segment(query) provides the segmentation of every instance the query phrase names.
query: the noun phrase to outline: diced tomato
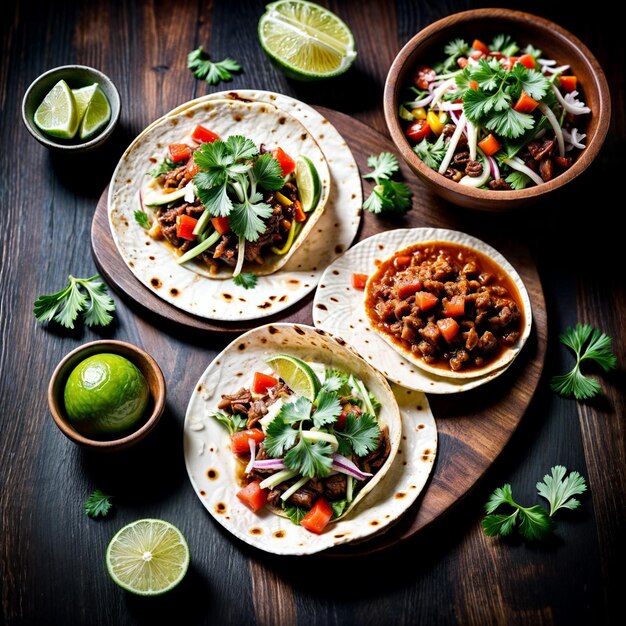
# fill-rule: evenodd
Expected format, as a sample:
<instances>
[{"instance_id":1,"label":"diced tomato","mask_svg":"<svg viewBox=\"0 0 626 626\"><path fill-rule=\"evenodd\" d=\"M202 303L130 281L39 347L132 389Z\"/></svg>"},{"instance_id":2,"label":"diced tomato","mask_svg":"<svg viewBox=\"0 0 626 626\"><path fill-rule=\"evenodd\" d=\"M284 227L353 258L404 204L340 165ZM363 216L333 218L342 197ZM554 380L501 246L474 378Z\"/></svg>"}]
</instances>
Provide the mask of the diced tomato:
<instances>
[{"instance_id":1,"label":"diced tomato","mask_svg":"<svg viewBox=\"0 0 626 626\"><path fill-rule=\"evenodd\" d=\"M412 256L408 255L400 255L394 258L393 264L396 269L406 269L411 263Z\"/></svg>"},{"instance_id":2,"label":"diced tomato","mask_svg":"<svg viewBox=\"0 0 626 626\"><path fill-rule=\"evenodd\" d=\"M514 107L514 110L521 113L530 113L538 106L538 102L522 90L521 94L517 102Z\"/></svg>"},{"instance_id":3,"label":"diced tomato","mask_svg":"<svg viewBox=\"0 0 626 626\"><path fill-rule=\"evenodd\" d=\"M467 66L468 63L468 59L465 57L460 57L457 59L457 63L460 68L463 69Z\"/></svg>"},{"instance_id":4,"label":"diced tomato","mask_svg":"<svg viewBox=\"0 0 626 626\"><path fill-rule=\"evenodd\" d=\"M257 428L254 428L236 432L231 435L231 448L233 453L239 455L249 453L250 449L248 441L252 438L259 445L265 438L263 431Z\"/></svg>"},{"instance_id":5,"label":"diced tomato","mask_svg":"<svg viewBox=\"0 0 626 626\"><path fill-rule=\"evenodd\" d=\"M400 299L406 299L422 289L422 284L420 280L414 279L408 279L404 281L399 283L397 289L397 294Z\"/></svg>"},{"instance_id":6,"label":"diced tomato","mask_svg":"<svg viewBox=\"0 0 626 626\"><path fill-rule=\"evenodd\" d=\"M278 384L278 379L272 376L259 372L255 372L251 389L253 393L257 394L261 394L265 393L268 389L273 387Z\"/></svg>"},{"instance_id":7,"label":"diced tomato","mask_svg":"<svg viewBox=\"0 0 626 626\"><path fill-rule=\"evenodd\" d=\"M295 161L286 153L279 146L271 151L272 156L278 161L281 167L283 176L286 176L295 170Z\"/></svg>"},{"instance_id":8,"label":"diced tomato","mask_svg":"<svg viewBox=\"0 0 626 626\"><path fill-rule=\"evenodd\" d=\"M459 331L459 325L454 319L450 318L446 318L437 320L437 325L439 329L445 340L449 343L455 338Z\"/></svg>"},{"instance_id":9,"label":"diced tomato","mask_svg":"<svg viewBox=\"0 0 626 626\"><path fill-rule=\"evenodd\" d=\"M477 50L473 50L469 55L470 58L474 60L478 60L486 55L481 51Z\"/></svg>"},{"instance_id":10,"label":"diced tomato","mask_svg":"<svg viewBox=\"0 0 626 626\"><path fill-rule=\"evenodd\" d=\"M322 497L317 500L309 512L301 520L300 525L311 532L320 535L332 517L333 511L331 506L326 499Z\"/></svg>"},{"instance_id":11,"label":"diced tomato","mask_svg":"<svg viewBox=\"0 0 626 626\"><path fill-rule=\"evenodd\" d=\"M428 89L430 82L434 81L436 77L436 72L431 68L427 66L418 66L415 71L413 77L413 81L416 86L420 89L424 90Z\"/></svg>"},{"instance_id":12,"label":"diced tomato","mask_svg":"<svg viewBox=\"0 0 626 626\"><path fill-rule=\"evenodd\" d=\"M188 145L184 144L170 144L168 147L169 154L171 160L177 163L182 161L186 161L190 158L192 154L192 150Z\"/></svg>"},{"instance_id":13,"label":"diced tomato","mask_svg":"<svg viewBox=\"0 0 626 626\"><path fill-rule=\"evenodd\" d=\"M221 235L227 234L231 229L229 219L228 217L219 216L211 218L211 222L215 230Z\"/></svg>"},{"instance_id":14,"label":"diced tomato","mask_svg":"<svg viewBox=\"0 0 626 626\"><path fill-rule=\"evenodd\" d=\"M472 44L472 48L475 50L479 50L481 52L485 54L487 54L490 52L489 48L486 44L481 41L477 39L475 39Z\"/></svg>"},{"instance_id":15,"label":"diced tomato","mask_svg":"<svg viewBox=\"0 0 626 626\"><path fill-rule=\"evenodd\" d=\"M560 86L567 92L571 92L577 89L577 78L574 74L570 76L559 76Z\"/></svg>"},{"instance_id":16,"label":"diced tomato","mask_svg":"<svg viewBox=\"0 0 626 626\"><path fill-rule=\"evenodd\" d=\"M405 132L408 138L416 142L420 142L430 134L430 126L426 120L416 120L409 125L406 129Z\"/></svg>"},{"instance_id":17,"label":"diced tomato","mask_svg":"<svg viewBox=\"0 0 626 626\"><path fill-rule=\"evenodd\" d=\"M196 164L194 160L190 158L188 162L186 167L185 172L189 178L193 178L200 170L201 168Z\"/></svg>"},{"instance_id":18,"label":"diced tomato","mask_svg":"<svg viewBox=\"0 0 626 626\"><path fill-rule=\"evenodd\" d=\"M500 144L493 134L489 134L477 144L481 149L487 156L491 156L500 150L501 146Z\"/></svg>"},{"instance_id":19,"label":"diced tomato","mask_svg":"<svg viewBox=\"0 0 626 626\"><path fill-rule=\"evenodd\" d=\"M197 125L192 132L192 140L198 143L212 143L221 138L215 133L201 125Z\"/></svg>"},{"instance_id":20,"label":"diced tomato","mask_svg":"<svg viewBox=\"0 0 626 626\"><path fill-rule=\"evenodd\" d=\"M361 290L365 289L366 284L368 279L368 275L360 273L353 273L351 283L352 283L352 287L356 289Z\"/></svg>"},{"instance_id":21,"label":"diced tomato","mask_svg":"<svg viewBox=\"0 0 626 626\"><path fill-rule=\"evenodd\" d=\"M198 220L183 213L176 218L176 233L179 238L191 241L195 240L196 236L193 232L197 224Z\"/></svg>"},{"instance_id":22,"label":"diced tomato","mask_svg":"<svg viewBox=\"0 0 626 626\"><path fill-rule=\"evenodd\" d=\"M358 405L354 405L350 403L346 403L343 407L342 411L336 421L334 425L335 428L340 430L344 428L345 424L348 414L353 413L359 416L362 412L361 409Z\"/></svg>"},{"instance_id":23,"label":"diced tomato","mask_svg":"<svg viewBox=\"0 0 626 626\"><path fill-rule=\"evenodd\" d=\"M266 505L268 496L268 490L260 487L260 481L253 481L239 491L236 495L240 501L254 512L258 511Z\"/></svg>"},{"instance_id":24,"label":"diced tomato","mask_svg":"<svg viewBox=\"0 0 626 626\"><path fill-rule=\"evenodd\" d=\"M523 66L529 69L533 69L536 67L536 63L534 58L532 55L528 54L524 54L518 58L517 62L521 63Z\"/></svg>"},{"instance_id":25,"label":"diced tomato","mask_svg":"<svg viewBox=\"0 0 626 626\"><path fill-rule=\"evenodd\" d=\"M470 80L468 84L469 88L473 90L478 90L479 85L478 85L477 81L473 80Z\"/></svg>"},{"instance_id":26,"label":"diced tomato","mask_svg":"<svg viewBox=\"0 0 626 626\"><path fill-rule=\"evenodd\" d=\"M443 312L445 316L452 317L456 317L464 315L465 311L465 296L461 295L456 295L448 299L443 299Z\"/></svg>"},{"instance_id":27,"label":"diced tomato","mask_svg":"<svg viewBox=\"0 0 626 626\"><path fill-rule=\"evenodd\" d=\"M421 311L426 311L432 308L437 304L439 300L437 296L429 292L423 291L418 291L415 295L415 300Z\"/></svg>"},{"instance_id":28,"label":"diced tomato","mask_svg":"<svg viewBox=\"0 0 626 626\"><path fill-rule=\"evenodd\" d=\"M306 221L306 214L303 209L300 201L296 200L294 203L294 218L296 222L301 223Z\"/></svg>"}]
</instances>

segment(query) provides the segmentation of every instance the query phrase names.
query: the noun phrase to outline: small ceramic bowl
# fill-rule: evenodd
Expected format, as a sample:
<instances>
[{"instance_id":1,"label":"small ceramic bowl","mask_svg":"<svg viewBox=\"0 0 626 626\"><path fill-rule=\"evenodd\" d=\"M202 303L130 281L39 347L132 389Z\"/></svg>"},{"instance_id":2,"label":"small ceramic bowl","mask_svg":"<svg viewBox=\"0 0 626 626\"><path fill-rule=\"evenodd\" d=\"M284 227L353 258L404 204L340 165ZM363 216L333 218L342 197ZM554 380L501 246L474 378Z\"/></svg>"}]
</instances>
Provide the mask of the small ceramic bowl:
<instances>
[{"instance_id":1,"label":"small ceramic bowl","mask_svg":"<svg viewBox=\"0 0 626 626\"><path fill-rule=\"evenodd\" d=\"M52 69L42 74L31 83L24 96L22 103L22 117L25 125L32 136L49 149L73 154L87 152L103 145L113 132L119 119L121 106L119 93L111 79L98 70L87 66L77 65L67 65ZM76 139L70 140L65 140L53 137L40 130L34 122L34 114L46 95L60 79L66 80L70 88L76 89L87 86L97 82L108 100L111 108L111 116L107 125L97 134L92 138L82 141Z\"/></svg>"},{"instance_id":2,"label":"small ceramic bowl","mask_svg":"<svg viewBox=\"0 0 626 626\"><path fill-rule=\"evenodd\" d=\"M118 451L129 447L144 439L158 423L165 407L166 387L162 372L156 361L143 350L132 344L122 341L102 340L84 344L66 355L54 370L48 388L48 405L54 421L64 435L74 442L88 448L104 451ZM130 433L118 439L106 440L91 439L81 434L72 426L67 417L64 401L64 388L69 375L78 364L88 357L100 353L113 353L125 357L137 366L144 376L148 384L150 394L149 411L138 428Z\"/></svg>"},{"instance_id":3,"label":"small ceramic bowl","mask_svg":"<svg viewBox=\"0 0 626 626\"><path fill-rule=\"evenodd\" d=\"M609 127L611 112L610 94L605 76L597 61L586 46L572 34L546 19L525 13L506 9L479 9L454 14L440 20L423 29L404 46L395 59L388 73L384 96L384 113L390 134L399 152L410 167L433 191L448 201L467 208L495 212L507 211L532 204L561 188L582 173L594 160L601 148ZM584 101L592 109L585 122L586 146L569 169L548 182L520 190L496 191L466 187L447 179L424 164L414 152L404 133L404 125L397 115L402 94L411 81L412 72L420 64L431 64L444 57L444 45L458 37L471 42L475 38L488 42L498 33L510 34L522 47L529 44L542 50L547 58L556 59L559 64L570 64L572 73L578 77Z\"/></svg>"}]
</instances>

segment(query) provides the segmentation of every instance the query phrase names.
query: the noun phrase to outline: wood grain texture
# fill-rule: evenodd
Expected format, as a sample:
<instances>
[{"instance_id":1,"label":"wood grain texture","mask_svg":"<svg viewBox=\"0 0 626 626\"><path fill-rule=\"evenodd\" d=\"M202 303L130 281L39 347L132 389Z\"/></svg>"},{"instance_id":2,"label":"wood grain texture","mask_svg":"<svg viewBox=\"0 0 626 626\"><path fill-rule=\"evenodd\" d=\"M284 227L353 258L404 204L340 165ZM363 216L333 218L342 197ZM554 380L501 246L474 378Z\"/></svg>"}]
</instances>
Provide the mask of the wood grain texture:
<instances>
[{"instance_id":1,"label":"wood grain texture","mask_svg":"<svg viewBox=\"0 0 626 626\"><path fill-rule=\"evenodd\" d=\"M256 25L266 0L160 1L10 0L0 21L0 75L2 195L0 265L0 623L16 626L35 624L242 624L294 622L301 624L522 624L614 624L623 622L626 492L624 323L623 234L614 224L619 204L626 125L621 23L601 10L564 10L562 3L503 0L499 5L535 12L562 25L586 43L605 69L612 95L613 123L598 161L544 210L485 219L436 201L427 219L456 224L469 232L487 232L506 257L515 247L530 249L541 276L550 328L545 374L516 433L474 491L422 533L382 553L345 560L278 558L255 552L221 531L199 504L188 481L182 456L182 426L189 395L204 368L230 338L162 324L155 316L117 296L116 322L110 328L67 330L35 323L31 306L38 294L58 291L70 273L83 277L95 273L89 241L93 211L124 148L146 125L181 102L218 89L195 80L185 68L185 55L201 44L217 59L232 55L245 67L227 86L276 90L314 104L334 108L384 131L380 97L389 56L422 27L455 11L494 5L488 0L395 0L333 0L332 7L352 26L360 53L355 69L338 80L308 85L291 82L269 64L256 40ZM167 408L157 430L133 453L109 458L85 453L67 441L54 425L46 407L46 387L54 366L71 349L89 340L109 337L133 342L157 356L168 384ZM109 146L89 158L68 161L52 155L30 138L20 120L20 101L31 80L46 69L73 62L93 64L114 79L123 100L121 123ZM192 555L191 569L182 585L168 596L147 600L126 595L109 580L102 560L108 541L121 526L140 517L161 517L175 523L187 537ZM483 504L492 489L508 481L522 504L539 503L534 484L557 462L586 475L590 488L579 512L560 514L555 538L541 545L485 539L480 528ZM558 334L578 320L593 323L615 338L618 371L600 378L606 394L596 402L580 403L555 396L548 388L549 377L571 367L573 359L558 342ZM97 523L82 514L82 502L96 486L116 495L114 513ZM463 440L465 426L460 420L446 441ZM457 483L450 481L439 486L444 497L452 497ZM486 446L492 435L485 427Z\"/></svg>"}]
</instances>

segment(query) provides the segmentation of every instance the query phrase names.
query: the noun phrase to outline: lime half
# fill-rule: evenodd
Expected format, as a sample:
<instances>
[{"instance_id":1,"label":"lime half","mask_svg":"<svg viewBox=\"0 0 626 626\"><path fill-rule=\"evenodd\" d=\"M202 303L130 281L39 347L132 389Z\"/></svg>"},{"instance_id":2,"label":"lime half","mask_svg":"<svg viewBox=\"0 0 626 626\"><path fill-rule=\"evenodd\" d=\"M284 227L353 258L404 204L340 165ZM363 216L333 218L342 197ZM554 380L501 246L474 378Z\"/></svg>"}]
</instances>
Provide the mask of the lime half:
<instances>
[{"instance_id":1,"label":"lime half","mask_svg":"<svg viewBox=\"0 0 626 626\"><path fill-rule=\"evenodd\" d=\"M74 137L78 128L78 119L76 109L76 104L71 90L64 80L60 80L50 91L45 97L35 112L34 117L34 121L38 128L52 136L66 139L70 139Z\"/></svg>"},{"instance_id":2,"label":"lime half","mask_svg":"<svg viewBox=\"0 0 626 626\"><path fill-rule=\"evenodd\" d=\"M74 97L78 122L80 124L98 86L97 82L92 84L88 86L77 89L73 89L71 90Z\"/></svg>"},{"instance_id":3,"label":"lime half","mask_svg":"<svg viewBox=\"0 0 626 626\"><path fill-rule=\"evenodd\" d=\"M266 11L259 21L258 34L261 45L270 58L291 78L302 80L311 80L327 78L341 74L348 69L356 57L354 38L348 26L337 16L325 8L314 3L301 0L280 0L267 5Z\"/></svg>"},{"instance_id":4,"label":"lime half","mask_svg":"<svg viewBox=\"0 0 626 626\"><path fill-rule=\"evenodd\" d=\"M286 354L275 354L264 360L296 394L307 398L312 401L314 400L321 387L321 382L313 370L307 363L296 357Z\"/></svg>"},{"instance_id":5,"label":"lime half","mask_svg":"<svg viewBox=\"0 0 626 626\"><path fill-rule=\"evenodd\" d=\"M80 126L80 139L87 139L93 136L107 124L111 116L111 109L108 100L98 85L93 95L86 110Z\"/></svg>"},{"instance_id":6,"label":"lime half","mask_svg":"<svg viewBox=\"0 0 626 626\"><path fill-rule=\"evenodd\" d=\"M145 596L154 596L167 592L179 584L186 574L190 559L188 545L182 533L170 523L160 519L141 519L125 526L113 537L108 546L106 554L107 569L114 582L129 592Z\"/></svg>"},{"instance_id":7,"label":"lime half","mask_svg":"<svg viewBox=\"0 0 626 626\"><path fill-rule=\"evenodd\" d=\"M305 212L310 212L316 207L319 201L321 192L321 182L317 170L309 158L305 156L299 156L296 161L296 180L299 198Z\"/></svg>"}]
</instances>

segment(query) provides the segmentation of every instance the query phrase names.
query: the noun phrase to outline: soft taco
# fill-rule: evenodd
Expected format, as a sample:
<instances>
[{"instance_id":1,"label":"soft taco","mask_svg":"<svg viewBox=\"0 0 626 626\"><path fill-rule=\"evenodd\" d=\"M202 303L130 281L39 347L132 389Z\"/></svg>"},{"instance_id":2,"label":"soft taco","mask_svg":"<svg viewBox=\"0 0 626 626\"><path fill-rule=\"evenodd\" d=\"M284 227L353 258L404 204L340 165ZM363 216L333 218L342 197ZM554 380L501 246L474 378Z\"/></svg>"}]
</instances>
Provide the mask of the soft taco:
<instances>
[{"instance_id":1,"label":"soft taco","mask_svg":"<svg viewBox=\"0 0 626 626\"><path fill-rule=\"evenodd\" d=\"M123 215L128 226L129 211L157 243L170 249L172 262L212 279L230 278L243 272L261 275L271 274L284 265L304 241L323 212L329 194L330 177L326 160L319 146L300 122L271 104L236 100L217 100L197 105L150 126L129 148L115 173L109 199L109 215L116 238L122 238L125 255L132 258L134 268L152 263L140 229L122 231L119 220ZM136 182L144 180L138 195Z\"/></svg>"},{"instance_id":2,"label":"soft taco","mask_svg":"<svg viewBox=\"0 0 626 626\"><path fill-rule=\"evenodd\" d=\"M188 472L205 506L217 520L241 539L268 551L287 554L311 553L383 530L413 502L426 479L434 457L436 433L426 399L414 395L406 398L421 412L403 433L399 407L395 395L382 375L355 354L342 340L306 326L275 324L249 331L224 350L202 376L189 405L185 425L185 454ZM398 462L398 452L402 444L408 464ZM376 503L375 514L367 502ZM430 434L426 445L424 431Z\"/></svg>"}]
</instances>

